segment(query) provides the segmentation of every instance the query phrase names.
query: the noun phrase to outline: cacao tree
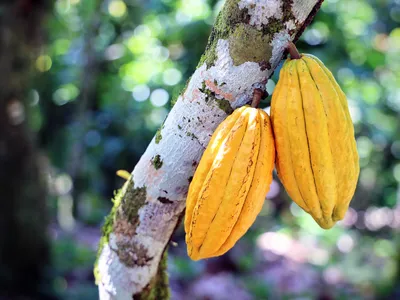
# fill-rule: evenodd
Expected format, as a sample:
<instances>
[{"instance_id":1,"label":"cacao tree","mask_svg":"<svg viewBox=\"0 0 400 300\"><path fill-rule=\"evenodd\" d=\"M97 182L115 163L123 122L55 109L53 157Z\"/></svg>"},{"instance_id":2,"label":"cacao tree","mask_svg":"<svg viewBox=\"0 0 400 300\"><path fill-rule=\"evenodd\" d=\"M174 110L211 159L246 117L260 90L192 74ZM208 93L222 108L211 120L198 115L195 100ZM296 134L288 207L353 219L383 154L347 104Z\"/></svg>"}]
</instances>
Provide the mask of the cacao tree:
<instances>
[{"instance_id":1,"label":"cacao tree","mask_svg":"<svg viewBox=\"0 0 400 300\"><path fill-rule=\"evenodd\" d=\"M96 281L99 287L100 299L168 299L168 280L165 272L166 264L166 250L172 234L183 216L188 187L203 152L216 128L234 109L251 102L254 90L258 89L265 90L265 85L285 54L288 42L297 40L306 27L310 23L321 5L321 0L227 0L218 17L213 28L205 51L196 70L188 82L165 121L156 134L127 181L114 198L114 206L104 226L95 269Z\"/></svg>"}]
</instances>

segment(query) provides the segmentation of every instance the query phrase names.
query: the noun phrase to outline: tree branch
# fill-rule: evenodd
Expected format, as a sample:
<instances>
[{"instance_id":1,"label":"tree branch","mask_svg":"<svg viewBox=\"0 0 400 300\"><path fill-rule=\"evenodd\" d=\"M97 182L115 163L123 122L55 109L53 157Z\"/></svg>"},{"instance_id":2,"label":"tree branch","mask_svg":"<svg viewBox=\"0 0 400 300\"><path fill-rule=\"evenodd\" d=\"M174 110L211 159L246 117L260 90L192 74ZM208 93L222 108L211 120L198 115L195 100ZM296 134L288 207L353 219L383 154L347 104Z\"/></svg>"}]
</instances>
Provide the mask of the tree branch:
<instances>
[{"instance_id":1,"label":"tree branch","mask_svg":"<svg viewBox=\"0 0 400 300\"><path fill-rule=\"evenodd\" d=\"M293 41L311 20L323 0L227 0L211 33L207 47L197 69L161 127L136 166L130 178L115 198L114 207L103 229L103 236L99 248L99 256L95 271L101 299L143 299L143 293L153 288L163 253L185 207L185 201L189 184L203 152L214 130L235 108L252 101L254 88L265 90L265 84L283 57L288 41Z\"/></svg>"}]
</instances>

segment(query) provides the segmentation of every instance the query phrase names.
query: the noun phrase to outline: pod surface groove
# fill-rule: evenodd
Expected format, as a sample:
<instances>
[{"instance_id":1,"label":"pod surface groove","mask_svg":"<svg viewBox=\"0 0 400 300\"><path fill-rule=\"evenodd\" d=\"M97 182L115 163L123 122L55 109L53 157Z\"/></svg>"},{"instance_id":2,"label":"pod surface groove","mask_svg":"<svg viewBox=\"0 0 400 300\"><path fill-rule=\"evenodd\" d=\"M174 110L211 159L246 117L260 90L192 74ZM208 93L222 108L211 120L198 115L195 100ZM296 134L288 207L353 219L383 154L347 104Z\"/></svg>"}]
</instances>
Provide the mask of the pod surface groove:
<instances>
[{"instance_id":1,"label":"pod surface groove","mask_svg":"<svg viewBox=\"0 0 400 300\"><path fill-rule=\"evenodd\" d=\"M300 59L287 59L280 73L280 78L272 96L271 109L271 120L273 128L277 153L276 164L278 175L290 197L303 209L310 214L321 227L326 229L330 228L339 220L343 219L355 191L359 174L359 165L353 125L351 120L346 97L329 70L324 66L322 62L312 55L303 54Z\"/></svg>"},{"instance_id":2,"label":"pod surface groove","mask_svg":"<svg viewBox=\"0 0 400 300\"><path fill-rule=\"evenodd\" d=\"M185 220L185 227L188 255L195 260L221 255L228 251L245 233L254 222L263 205L272 180L272 174L275 158L275 148L271 123L268 115L262 110L246 106L236 110L221 123L214 133L202 157L189 188Z\"/></svg>"}]
</instances>

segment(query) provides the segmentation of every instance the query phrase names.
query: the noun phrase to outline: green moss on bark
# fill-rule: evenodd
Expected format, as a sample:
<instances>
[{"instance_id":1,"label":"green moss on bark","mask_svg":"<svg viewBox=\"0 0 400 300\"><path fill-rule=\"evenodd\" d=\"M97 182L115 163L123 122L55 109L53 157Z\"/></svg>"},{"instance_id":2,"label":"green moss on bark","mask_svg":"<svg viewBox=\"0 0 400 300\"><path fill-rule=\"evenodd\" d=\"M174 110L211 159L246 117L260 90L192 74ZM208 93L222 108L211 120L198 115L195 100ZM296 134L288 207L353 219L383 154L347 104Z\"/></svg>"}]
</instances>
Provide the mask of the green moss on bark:
<instances>
[{"instance_id":1,"label":"green moss on bark","mask_svg":"<svg viewBox=\"0 0 400 300\"><path fill-rule=\"evenodd\" d=\"M228 115L232 113L233 111L231 104L228 100L224 99L220 99L216 98L216 96L215 92L211 91L212 90L208 89L205 82L202 83L202 88L198 89L201 90L199 91L206 95L205 100L206 104L207 103L211 101L215 101L215 102L220 109L224 111Z\"/></svg>"},{"instance_id":2,"label":"green moss on bark","mask_svg":"<svg viewBox=\"0 0 400 300\"><path fill-rule=\"evenodd\" d=\"M98 265L98 260L105 244L109 243L109 236L114 230L115 220L117 215L127 221L132 225L136 227L139 223L138 212L141 207L145 205L146 197L146 187L134 188L134 183L132 177L129 178L121 189L116 192L113 200L113 206L110 214L106 218L102 230L102 236L99 243L97 257L94 268L94 273L96 284L97 284L101 281Z\"/></svg>"},{"instance_id":3,"label":"green moss on bark","mask_svg":"<svg viewBox=\"0 0 400 300\"><path fill-rule=\"evenodd\" d=\"M200 60L199 65L200 66L204 63L206 63L208 69L209 68L214 65L217 58L217 53L216 49L217 45L219 39L227 39L232 33L238 24L244 23L248 23L249 17L247 9L240 10L238 6L239 0L227 0L222 10L219 14L210 36L208 42L205 53L203 55Z\"/></svg>"},{"instance_id":4,"label":"green moss on bark","mask_svg":"<svg viewBox=\"0 0 400 300\"><path fill-rule=\"evenodd\" d=\"M219 108L224 111L227 115L231 114L233 111L232 106L231 108L231 103L227 100L223 99L219 99L215 98L215 100Z\"/></svg>"},{"instance_id":5,"label":"green moss on bark","mask_svg":"<svg viewBox=\"0 0 400 300\"><path fill-rule=\"evenodd\" d=\"M158 144L159 144L162 139L162 135L161 132L162 128L159 128L156 133L155 136L155 143Z\"/></svg>"},{"instance_id":6,"label":"green moss on bark","mask_svg":"<svg viewBox=\"0 0 400 300\"><path fill-rule=\"evenodd\" d=\"M167 251L166 249L159 265L158 271L156 275L152 280L148 286L139 294L133 295L132 299L137 300L165 300L170 299L169 281L167 271Z\"/></svg>"},{"instance_id":7,"label":"green moss on bark","mask_svg":"<svg viewBox=\"0 0 400 300\"><path fill-rule=\"evenodd\" d=\"M160 169L162 167L163 163L163 162L160 155L158 153L156 156L152 158L151 162L156 170Z\"/></svg>"},{"instance_id":8,"label":"green moss on bark","mask_svg":"<svg viewBox=\"0 0 400 300\"><path fill-rule=\"evenodd\" d=\"M256 62L265 65L269 60L272 54L272 49L269 43L275 34L285 29L285 22L295 19L292 10L293 0L287 0L283 1L283 18L278 19L274 17L269 18L268 24L262 26L261 31L249 24L250 17L246 8L240 10L238 4L239 0L227 0L224 7L218 16L210 36L205 52L199 61L199 66L206 64L208 69L214 65L217 58L217 44L219 39L229 39L230 43L230 54L236 66L248 61ZM292 33L299 30L295 28L288 33Z\"/></svg>"},{"instance_id":9,"label":"green moss on bark","mask_svg":"<svg viewBox=\"0 0 400 300\"><path fill-rule=\"evenodd\" d=\"M114 198L112 199L113 205L112 209L108 216L105 217L105 221L103 226L102 229L102 235L100 239L98 248L97 257L95 262L94 269L95 283L98 284L101 282L100 273L98 267L98 260L100 256L105 244L109 243L109 237L112 231L116 213L118 208L120 205L122 197L122 189L119 189L119 190L115 192ZM128 181L124 184L128 184L129 181Z\"/></svg>"},{"instance_id":10,"label":"green moss on bark","mask_svg":"<svg viewBox=\"0 0 400 300\"><path fill-rule=\"evenodd\" d=\"M269 35L264 35L262 31L260 31L253 27L249 25L245 24L239 24L235 29L233 33L229 38L230 46L230 54L232 58L235 65L239 65L249 61L262 62L266 57L270 57L272 54L272 47L269 45L270 37ZM247 50L251 48L251 51Z\"/></svg>"},{"instance_id":11,"label":"green moss on bark","mask_svg":"<svg viewBox=\"0 0 400 300\"><path fill-rule=\"evenodd\" d=\"M146 201L147 191L145 185L144 187L127 189L127 190L122 200L119 212L117 213L123 213L123 217L127 219L128 222L137 226L139 222L138 217L138 213L139 209L145 205Z\"/></svg>"},{"instance_id":12,"label":"green moss on bark","mask_svg":"<svg viewBox=\"0 0 400 300\"><path fill-rule=\"evenodd\" d=\"M189 138L190 136L192 140L195 139L199 140L198 139L198 138L194 133L190 132L186 132L186 134Z\"/></svg>"}]
</instances>

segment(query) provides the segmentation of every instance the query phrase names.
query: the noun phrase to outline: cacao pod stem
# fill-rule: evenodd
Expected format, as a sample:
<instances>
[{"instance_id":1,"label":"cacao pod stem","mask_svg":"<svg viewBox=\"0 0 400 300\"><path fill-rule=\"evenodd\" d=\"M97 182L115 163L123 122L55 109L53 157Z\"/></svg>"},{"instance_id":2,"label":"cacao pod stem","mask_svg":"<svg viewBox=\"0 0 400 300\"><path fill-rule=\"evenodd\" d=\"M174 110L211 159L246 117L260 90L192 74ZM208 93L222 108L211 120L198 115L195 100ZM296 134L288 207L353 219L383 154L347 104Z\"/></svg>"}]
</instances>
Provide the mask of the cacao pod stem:
<instances>
[{"instance_id":1,"label":"cacao pod stem","mask_svg":"<svg viewBox=\"0 0 400 300\"><path fill-rule=\"evenodd\" d=\"M291 59L299 59L301 58L301 54L299 52L297 48L293 42L289 41L288 43L287 50L288 50L291 57Z\"/></svg>"},{"instance_id":2,"label":"cacao pod stem","mask_svg":"<svg viewBox=\"0 0 400 300\"><path fill-rule=\"evenodd\" d=\"M253 99L251 105L251 107L256 108L257 108L259 104L264 93L261 89L256 88L253 93Z\"/></svg>"}]
</instances>

